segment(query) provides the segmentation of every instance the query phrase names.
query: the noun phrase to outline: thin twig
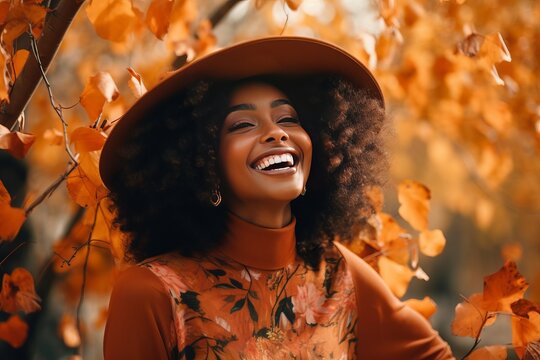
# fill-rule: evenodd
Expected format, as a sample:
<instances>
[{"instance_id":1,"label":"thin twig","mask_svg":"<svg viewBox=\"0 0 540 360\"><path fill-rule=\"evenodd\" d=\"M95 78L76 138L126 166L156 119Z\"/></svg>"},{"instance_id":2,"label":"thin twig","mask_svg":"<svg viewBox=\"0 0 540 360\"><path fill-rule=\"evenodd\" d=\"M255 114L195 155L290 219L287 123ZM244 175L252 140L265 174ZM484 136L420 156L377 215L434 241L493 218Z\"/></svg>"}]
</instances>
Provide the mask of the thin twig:
<instances>
[{"instance_id":1,"label":"thin twig","mask_svg":"<svg viewBox=\"0 0 540 360\"><path fill-rule=\"evenodd\" d=\"M24 245L28 242L24 241L23 241L15 248L1 261L0 262L0 268L4 262L15 252L23 245Z\"/></svg>"},{"instance_id":2,"label":"thin twig","mask_svg":"<svg viewBox=\"0 0 540 360\"><path fill-rule=\"evenodd\" d=\"M36 40L32 33L31 25L29 25L29 34L32 52L35 58L39 68L41 75L48 92L49 98L51 105L60 119L62 124L63 130L64 141L65 149L72 162L77 165L77 161L69 146L69 142L67 132L67 123L63 117L62 106L60 105L57 106L53 96L52 89L44 70L41 60Z\"/></svg>"},{"instance_id":3,"label":"thin twig","mask_svg":"<svg viewBox=\"0 0 540 360\"><path fill-rule=\"evenodd\" d=\"M27 218L34 208L42 202L52 194L59 186L71 173L73 171L79 166L75 163L63 174L57 179L35 200L25 209L25 214Z\"/></svg>"}]
</instances>

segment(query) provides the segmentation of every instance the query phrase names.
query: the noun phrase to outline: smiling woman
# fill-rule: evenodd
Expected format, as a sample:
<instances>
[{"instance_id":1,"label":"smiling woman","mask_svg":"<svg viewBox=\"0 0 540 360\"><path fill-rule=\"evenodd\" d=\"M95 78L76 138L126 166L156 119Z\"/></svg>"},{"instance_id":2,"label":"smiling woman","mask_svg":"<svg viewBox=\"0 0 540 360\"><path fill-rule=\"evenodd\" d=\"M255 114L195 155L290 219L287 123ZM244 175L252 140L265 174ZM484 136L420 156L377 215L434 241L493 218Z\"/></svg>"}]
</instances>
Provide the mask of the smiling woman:
<instances>
[{"instance_id":1,"label":"smiling woman","mask_svg":"<svg viewBox=\"0 0 540 360\"><path fill-rule=\"evenodd\" d=\"M373 210L364 190L381 183L386 166L383 138L385 119L382 97L374 79L361 64L333 45L312 39L280 37L252 41L227 48L188 65L139 100L113 130L101 155L101 173L117 209L117 223L128 236L127 255L138 264L120 274L111 297L104 342L105 359L220 359L351 359L452 359L447 346L425 320L394 297L374 270L335 239L349 240ZM216 72L217 64L225 70Z\"/></svg>"}]
</instances>

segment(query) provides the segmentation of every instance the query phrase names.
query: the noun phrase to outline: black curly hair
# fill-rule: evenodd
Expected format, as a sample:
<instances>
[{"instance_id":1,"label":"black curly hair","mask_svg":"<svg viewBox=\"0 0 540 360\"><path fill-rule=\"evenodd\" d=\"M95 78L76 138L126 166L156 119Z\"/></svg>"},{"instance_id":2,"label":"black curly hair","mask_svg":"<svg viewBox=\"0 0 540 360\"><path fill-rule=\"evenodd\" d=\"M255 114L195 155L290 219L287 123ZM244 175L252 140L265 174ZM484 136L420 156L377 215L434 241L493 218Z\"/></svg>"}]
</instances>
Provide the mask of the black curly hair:
<instances>
[{"instance_id":1,"label":"black curly hair","mask_svg":"<svg viewBox=\"0 0 540 360\"><path fill-rule=\"evenodd\" d=\"M244 83L261 82L273 85L286 94L296 110L304 128L311 137L313 148L312 168L307 185L308 192L291 203L292 212L296 218L297 253L310 267L317 268L325 247L336 237L345 240L350 239L356 230L365 223L366 217L374 211L365 193L366 188L383 184L388 167L384 139L386 118L382 104L373 97L340 77L321 74L302 77L266 75L231 82L219 81L199 81L183 93L172 96L134 129L129 143L121 150L122 168L110 187L110 196L117 210L116 224L128 235L129 241L126 245L126 261L137 261L169 251L177 251L186 256L203 253L218 245L226 229L227 210L222 206L216 208L210 204L211 193L221 182L218 160L219 133L233 89Z\"/></svg>"}]
</instances>

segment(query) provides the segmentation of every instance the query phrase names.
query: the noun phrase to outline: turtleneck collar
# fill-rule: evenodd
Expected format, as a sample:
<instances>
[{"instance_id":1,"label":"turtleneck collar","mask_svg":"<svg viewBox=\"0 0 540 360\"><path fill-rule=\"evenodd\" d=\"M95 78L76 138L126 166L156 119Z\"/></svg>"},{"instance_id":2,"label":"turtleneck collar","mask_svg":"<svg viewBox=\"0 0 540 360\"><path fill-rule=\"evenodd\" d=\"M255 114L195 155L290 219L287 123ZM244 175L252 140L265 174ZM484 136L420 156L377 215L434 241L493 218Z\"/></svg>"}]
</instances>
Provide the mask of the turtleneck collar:
<instances>
[{"instance_id":1,"label":"turtleneck collar","mask_svg":"<svg viewBox=\"0 0 540 360\"><path fill-rule=\"evenodd\" d=\"M216 250L238 262L250 267L257 268L263 270L273 270L282 268L294 262L296 255L296 250L295 227L296 221L294 216L289 224L284 227L275 229L262 227L248 222L229 212L228 216L227 229L223 242Z\"/></svg>"}]
</instances>

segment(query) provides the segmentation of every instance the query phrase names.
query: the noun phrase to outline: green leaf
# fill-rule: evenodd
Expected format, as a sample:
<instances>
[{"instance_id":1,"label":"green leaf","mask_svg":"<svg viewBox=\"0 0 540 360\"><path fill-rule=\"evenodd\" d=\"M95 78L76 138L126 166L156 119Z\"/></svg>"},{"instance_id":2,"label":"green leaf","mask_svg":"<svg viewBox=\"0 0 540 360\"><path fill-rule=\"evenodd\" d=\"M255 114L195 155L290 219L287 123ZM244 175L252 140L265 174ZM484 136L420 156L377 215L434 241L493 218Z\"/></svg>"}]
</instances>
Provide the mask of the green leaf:
<instances>
[{"instance_id":1,"label":"green leaf","mask_svg":"<svg viewBox=\"0 0 540 360\"><path fill-rule=\"evenodd\" d=\"M232 278L229 278L231 283L235 287L239 289L243 289L243 285L238 281Z\"/></svg>"},{"instance_id":2,"label":"green leaf","mask_svg":"<svg viewBox=\"0 0 540 360\"><path fill-rule=\"evenodd\" d=\"M224 300L224 301L229 303L234 301L235 300L235 296L233 295L229 295L225 297Z\"/></svg>"},{"instance_id":3,"label":"green leaf","mask_svg":"<svg viewBox=\"0 0 540 360\"><path fill-rule=\"evenodd\" d=\"M248 297L248 302L247 300L249 312L251 317L253 321L257 322L258 320L258 315L254 306Z\"/></svg>"},{"instance_id":4,"label":"green leaf","mask_svg":"<svg viewBox=\"0 0 540 360\"><path fill-rule=\"evenodd\" d=\"M263 328L259 330L255 333L255 337L259 337L268 338L268 330L270 330L266 327Z\"/></svg>"},{"instance_id":5,"label":"green leaf","mask_svg":"<svg viewBox=\"0 0 540 360\"><path fill-rule=\"evenodd\" d=\"M245 298L241 298L243 299L238 300L234 305L230 312L231 313L232 313L241 309L244 305L246 299Z\"/></svg>"},{"instance_id":6,"label":"green leaf","mask_svg":"<svg viewBox=\"0 0 540 360\"><path fill-rule=\"evenodd\" d=\"M256 291L252 290L249 290L249 295L254 298L258 300L259 298Z\"/></svg>"}]
</instances>

